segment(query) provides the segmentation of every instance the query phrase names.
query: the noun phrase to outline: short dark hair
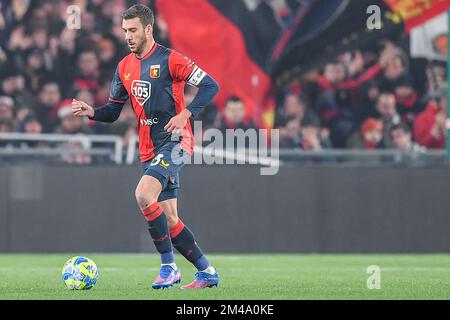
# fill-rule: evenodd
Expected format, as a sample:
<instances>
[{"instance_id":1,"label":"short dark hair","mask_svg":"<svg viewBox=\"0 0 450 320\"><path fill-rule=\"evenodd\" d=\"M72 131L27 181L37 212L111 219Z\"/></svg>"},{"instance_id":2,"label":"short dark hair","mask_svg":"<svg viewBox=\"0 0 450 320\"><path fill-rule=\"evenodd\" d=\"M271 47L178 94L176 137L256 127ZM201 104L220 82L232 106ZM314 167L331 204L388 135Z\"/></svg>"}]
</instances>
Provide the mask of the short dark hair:
<instances>
[{"instance_id":1,"label":"short dark hair","mask_svg":"<svg viewBox=\"0 0 450 320\"><path fill-rule=\"evenodd\" d=\"M149 25L149 24L153 26L154 22L154 15L152 10L148 7L144 5L140 4L136 4L127 9L122 15L122 19L127 20L132 19L138 17L145 28L145 26Z\"/></svg>"},{"instance_id":2,"label":"short dark hair","mask_svg":"<svg viewBox=\"0 0 450 320\"><path fill-rule=\"evenodd\" d=\"M38 88L37 92L39 93L43 91L44 87L48 86L49 85L56 85L60 90L60 87L57 81L49 78L45 78L38 84Z\"/></svg>"},{"instance_id":3,"label":"short dark hair","mask_svg":"<svg viewBox=\"0 0 450 320\"><path fill-rule=\"evenodd\" d=\"M243 103L242 99L240 97L236 96L231 96L227 98L226 103L227 104L231 102L231 103L235 103L239 102Z\"/></svg>"},{"instance_id":4,"label":"short dark hair","mask_svg":"<svg viewBox=\"0 0 450 320\"><path fill-rule=\"evenodd\" d=\"M385 90L381 90L377 98L377 100L379 100L381 96L390 96L394 95L395 96L394 92Z\"/></svg>"},{"instance_id":5,"label":"short dark hair","mask_svg":"<svg viewBox=\"0 0 450 320\"><path fill-rule=\"evenodd\" d=\"M401 123L394 125L390 130L391 135L393 131L398 130L402 130L404 133L411 134L412 132L411 128L408 125L404 123Z\"/></svg>"}]
</instances>

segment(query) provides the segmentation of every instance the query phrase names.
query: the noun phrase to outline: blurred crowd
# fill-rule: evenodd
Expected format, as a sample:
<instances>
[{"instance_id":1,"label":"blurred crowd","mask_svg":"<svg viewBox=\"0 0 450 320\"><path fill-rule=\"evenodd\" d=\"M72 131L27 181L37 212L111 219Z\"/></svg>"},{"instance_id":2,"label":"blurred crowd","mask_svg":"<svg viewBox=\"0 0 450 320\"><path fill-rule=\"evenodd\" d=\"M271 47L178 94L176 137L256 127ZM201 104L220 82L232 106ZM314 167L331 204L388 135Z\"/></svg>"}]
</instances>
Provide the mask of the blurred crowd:
<instances>
[{"instance_id":1,"label":"blurred crowd","mask_svg":"<svg viewBox=\"0 0 450 320\"><path fill-rule=\"evenodd\" d=\"M381 40L376 49L368 51L356 50L340 55L325 65L322 70L317 69L296 80L281 92L275 126L280 129L281 147L314 150L335 148L372 149L398 149L406 151L422 151L426 149L441 149L445 147L445 124L447 117L447 101L446 64L425 61L421 59L411 59L408 53L408 40L406 36L404 43L395 44L387 40Z\"/></svg>"},{"instance_id":2,"label":"blurred crowd","mask_svg":"<svg viewBox=\"0 0 450 320\"><path fill-rule=\"evenodd\" d=\"M72 97L93 105L102 105L107 102L111 80L118 61L129 52L125 44L120 22L121 13L137 1L117 0L77 0L82 12L79 31L67 28L66 23L70 13L66 9L76 1L44 1L10 0L0 2L0 132L53 133L92 133L121 135L126 146L130 137L136 134L134 115L131 108L125 107L118 121L113 125L106 125L73 116L70 109ZM444 65L422 63L419 68L414 67L406 49L389 41L383 41L377 50L348 52L337 57L320 69L314 70L279 91L274 126L280 129L281 147L314 150L334 148L353 148L368 149L391 148L420 151L426 148L443 148L445 144L445 124L447 116L446 69ZM205 128L212 127L221 129L254 127L251 121L247 121L245 104L237 97L230 97L220 114L214 105L206 109L201 115ZM155 12L155 38L158 43L170 47L166 22ZM188 86L185 93L187 104L195 97L196 89ZM26 143L30 148L35 144Z\"/></svg>"},{"instance_id":3,"label":"blurred crowd","mask_svg":"<svg viewBox=\"0 0 450 320\"><path fill-rule=\"evenodd\" d=\"M0 3L0 132L53 133L87 133L118 134L124 137L124 143L135 133L134 116L130 108L125 108L118 122L113 126L109 126L73 116L70 109L72 97L93 105L104 105L108 100L111 80L117 64L122 57L128 53L123 37L123 31L119 22L121 14L132 3L124 0L60 1L45 0L41 1L12 0ZM69 6L76 3L81 10L79 30L66 27L68 18L77 11L68 10ZM156 36L160 43L167 44L167 36L164 24L157 16L156 21Z\"/></svg>"}]
</instances>

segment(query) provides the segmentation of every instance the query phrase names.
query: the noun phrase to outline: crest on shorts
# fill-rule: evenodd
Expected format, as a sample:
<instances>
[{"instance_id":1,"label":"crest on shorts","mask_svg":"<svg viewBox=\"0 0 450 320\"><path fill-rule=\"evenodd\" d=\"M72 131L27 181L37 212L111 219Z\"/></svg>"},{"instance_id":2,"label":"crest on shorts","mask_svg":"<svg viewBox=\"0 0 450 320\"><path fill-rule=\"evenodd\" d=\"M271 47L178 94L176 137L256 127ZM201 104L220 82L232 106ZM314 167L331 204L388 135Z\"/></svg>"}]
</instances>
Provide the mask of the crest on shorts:
<instances>
[{"instance_id":1,"label":"crest on shorts","mask_svg":"<svg viewBox=\"0 0 450 320\"><path fill-rule=\"evenodd\" d=\"M150 70L150 77L153 78L159 78L160 76L160 66L159 64L157 65L151 65Z\"/></svg>"}]
</instances>

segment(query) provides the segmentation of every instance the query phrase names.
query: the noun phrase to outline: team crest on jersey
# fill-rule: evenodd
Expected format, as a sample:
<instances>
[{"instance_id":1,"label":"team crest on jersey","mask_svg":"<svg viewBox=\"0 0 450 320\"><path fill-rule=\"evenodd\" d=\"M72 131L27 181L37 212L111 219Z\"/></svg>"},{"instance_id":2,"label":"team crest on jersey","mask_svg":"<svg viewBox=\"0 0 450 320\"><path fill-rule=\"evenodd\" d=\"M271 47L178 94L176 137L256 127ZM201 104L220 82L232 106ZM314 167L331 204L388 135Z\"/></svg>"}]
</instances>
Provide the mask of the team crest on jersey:
<instances>
[{"instance_id":1,"label":"team crest on jersey","mask_svg":"<svg viewBox=\"0 0 450 320\"><path fill-rule=\"evenodd\" d=\"M159 64L157 65L151 65L150 70L150 77L153 78L159 78L160 76L160 66Z\"/></svg>"},{"instance_id":2,"label":"team crest on jersey","mask_svg":"<svg viewBox=\"0 0 450 320\"><path fill-rule=\"evenodd\" d=\"M147 81L137 80L133 80L131 88L132 93L136 100L141 106L150 98L151 92L151 83Z\"/></svg>"}]
</instances>

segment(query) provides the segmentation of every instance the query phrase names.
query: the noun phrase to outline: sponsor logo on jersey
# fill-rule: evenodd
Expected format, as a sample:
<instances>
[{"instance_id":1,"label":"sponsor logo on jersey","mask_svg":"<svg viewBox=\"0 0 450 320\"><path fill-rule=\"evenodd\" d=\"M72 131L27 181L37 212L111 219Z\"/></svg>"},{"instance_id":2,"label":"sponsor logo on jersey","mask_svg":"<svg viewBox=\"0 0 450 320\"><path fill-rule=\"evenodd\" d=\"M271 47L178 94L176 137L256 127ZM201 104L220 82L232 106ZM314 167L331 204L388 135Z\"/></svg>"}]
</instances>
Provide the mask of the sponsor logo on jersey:
<instances>
[{"instance_id":1,"label":"sponsor logo on jersey","mask_svg":"<svg viewBox=\"0 0 450 320\"><path fill-rule=\"evenodd\" d=\"M153 78L159 78L160 76L160 66L159 64L157 65L151 65L150 70L150 77Z\"/></svg>"},{"instance_id":2,"label":"sponsor logo on jersey","mask_svg":"<svg viewBox=\"0 0 450 320\"><path fill-rule=\"evenodd\" d=\"M150 98L151 92L151 83L147 81L137 80L133 80L131 87L131 89L132 93L136 100L141 106Z\"/></svg>"},{"instance_id":3,"label":"sponsor logo on jersey","mask_svg":"<svg viewBox=\"0 0 450 320\"><path fill-rule=\"evenodd\" d=\"M152 118L150 119L140 119L140 124L143 126L151 126L158 123L158 118Z\"/></svg>"},{"instance_id":4,"label":"sponsor logo on jersey","mask_svg":"<svg viewBox=\"0 0 450 320\"><path fill-rule=\"evenodd\" d=\"M130 77L131 73L127 73L129 74L124 74L124 78L126 81L130 79Z\"/></svg>"}]
</instances>

